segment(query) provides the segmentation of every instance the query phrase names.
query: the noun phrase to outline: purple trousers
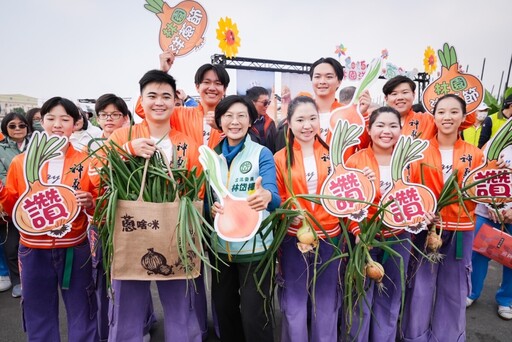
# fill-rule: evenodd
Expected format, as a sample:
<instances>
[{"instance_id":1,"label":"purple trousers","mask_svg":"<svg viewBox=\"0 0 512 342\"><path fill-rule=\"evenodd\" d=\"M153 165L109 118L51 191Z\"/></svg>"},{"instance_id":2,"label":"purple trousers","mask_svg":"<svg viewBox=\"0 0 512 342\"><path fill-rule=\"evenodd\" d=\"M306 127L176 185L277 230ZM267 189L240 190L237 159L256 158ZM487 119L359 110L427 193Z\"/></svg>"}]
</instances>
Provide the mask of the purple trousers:
<instances>
[{"instance_id":1,"label":"purple trousers","mask_svg":"<svg viewBox=\"0 0 512 342\"><path fill-rule=\"evenodd\" d=\"M27 334L28 341L55 342L60 341L59 322L59 289L62 285L67 248L45 249L30 248L20 244L18 256L20 264L22 289L22 304L24 328ZM94 294L94 286L93 282L89 243L86 239L81 245L73 247L73 261L69 289L61 289L61 294L65 305L67 316L68 341L89 341L94 342L98 341L98 332L96 316L97 309Z\"/></svg>"},{"instance_id":2,"label":"purple trousers","mask_svg":"<svg viewBox=\"0 0 512 342\"><path fill-rule=\"evenodd\" d=\"M462 232L462 259L456 259L457 234L452 231L443 231L442 236L443 244L439 252L445 255L441 262L434 264L422 257L409 268L410 276L409 282L406 292L406 298L402 326L402 333L403 341L414 341L418 342L429 341L454 342L465 341L466 315L465 301L470 292L471 261L473 238L473 231ZM418 246L423 246L426 238L426 233L422 233L414 243Z\"/></svg>"},{"instance_id":3,"label":"purple trousers","mask_svg":"<svg viewBox=\"0 0 512 342\"><path fill-rule=\"evenodd\" d=\"M110 309L111 321L109 337L109 341L116 342L139 342L143 340L144 329L147 324L147 303L151 300L150 281L113 280L112 284L113 298ZM199 342L203 339L194 307L195 290L192 280L171 280L167 281L156 281L160 299L163 309L164 316L165 342L175 341L180 342L184 341Z\"/></svg>"},{"instance_id":4,"label":"purple trousers","mask_svg":"<svg viewBox=\"0 0 512 342\"><path fill-rule=\"evenodd\" d=\"M313 289L311 282L315 268L320 269L333 255L334 248L321 239L318 247L318 257L315 264L315 255L311 252L303 254L297 249L297 237L285 236L280 248L278 283L280 285L278 289L279 302L282 316L281 342L291 341L295 342L320 341L332 342L337 340L337 333L338 311L342 303L340 282L340 260L332 262L317 276L313 302L311 297ZM308 330L308 314L310 318L310 326ZM307 304L311 299L312 305Z\"/></svg>"},{"instance_id":5,"label":"purple trousers","mask_svg":"<svg viewBox=\"0 0 512 342\"><path fill-rule=\"evenodd\" d=\"M395 256L390 254L386 256L386 260L383 259L385 253L382 249L374 248L369 252L373 260L380 262L384 266L385 276L382 281L385 289L379 293L378 289L374 281L367 281L366 298L359 301L354 310L351 329L348 336L344 336L344 330L342 330L342 336L341 340L365 342L366 341L383 342L392 342L396 341L398 320L401 306L402 290L402 283L400 267L405 275L411 252L411 242L408 240L391 245L392 249L399 255ZM388 239L388 241L397 240L404 240L410 238L410 232L404 232L397 237ZM362 309L362 318L360 319L361 311Z\"/></svg>"},{"instance_id":6,"label":"purple trousers","mask_svg":"<svg viewBox=\"0 0 512 342\"><path fill-rule=\"evenodd\" d=\"M98 230L96 226L90 225L88 229L88 237L91 249L92 263L92 271L96 298L98 311L97 314L99 341L104 342L108 342L109 328L109 320L108 316L110 303L107 287L105 271L103 265L102 245L98 235ZM156 318L154 314L154 310L151 296L149 296L149 302L147 303L146 316L144 320L144 335L148 333L155 322L156 324Z\"/></svg>"}]
</instances>

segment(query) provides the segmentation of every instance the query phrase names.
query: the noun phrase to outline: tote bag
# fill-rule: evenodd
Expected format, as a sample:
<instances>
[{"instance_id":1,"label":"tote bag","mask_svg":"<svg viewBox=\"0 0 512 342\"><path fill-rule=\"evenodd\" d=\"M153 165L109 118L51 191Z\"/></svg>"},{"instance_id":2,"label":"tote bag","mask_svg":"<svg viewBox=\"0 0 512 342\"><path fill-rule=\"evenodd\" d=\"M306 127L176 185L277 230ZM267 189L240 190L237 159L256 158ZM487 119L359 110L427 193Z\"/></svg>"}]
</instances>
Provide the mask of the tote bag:
<instances>
[{"instance_id":1,"label":"tote bag","mask_svg":"<svg viewBox=\"0 0 512 342\"><path fill-rule=\"evenodd\" d=\"M178 255L178 241L176 232L178 223L179 195L177 195L177 201L164 203L153 203L143 201L142 196L146 181L146 176L149 163L149 158L145 165L139 197L136 201L121 200L117 201L113 239L113 249L112 278L119 280L165 280L195 278L199 276L201 267L199 256L189 250L185 261L181 261ZM200 211L202 206L202 202L194 202L194 207ZM198 237L194 239L195 247L199 250ZM172 178L172 173L168 165L168 171Z\"/></svg>"}]
</instances>

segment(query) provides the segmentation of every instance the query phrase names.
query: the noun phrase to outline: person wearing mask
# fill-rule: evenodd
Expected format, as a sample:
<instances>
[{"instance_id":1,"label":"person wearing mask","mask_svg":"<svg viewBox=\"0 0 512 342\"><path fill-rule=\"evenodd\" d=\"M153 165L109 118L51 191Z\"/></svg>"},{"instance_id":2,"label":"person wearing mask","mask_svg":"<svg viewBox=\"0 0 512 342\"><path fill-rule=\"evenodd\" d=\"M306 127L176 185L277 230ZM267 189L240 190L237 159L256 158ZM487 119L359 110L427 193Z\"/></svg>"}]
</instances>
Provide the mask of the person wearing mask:
<instances>
[{"instance_id":1,"label":"person wearing mask","mask_svg":"<svg viewBox=\"0 0 512 342\"><path fill-rule=\"evenodd\" d=\"M40 108L36 107L31 109L26 113L26 117L28 124L29 133L35 132L36 131L43 132L44 130L41 124L41 117Z\"/></svg>"},{"instance_id":2,"label":"person wearing mask","mask_svg":"<svg viewBox=\"0 0 512 342\"><path fill-rule=\"evenodd\" d=\"M0 143L0 179L5 184L8 169L14 157L19 154L25 151L27 145L30 137L28 133L29 129L29 124L27 119L21 114L12 112L6 115L3 119L1 125L1 130L5 137ZM0 241L3 242L3 253L7 267L7 274L0 276L0 282L2 278L9 286L0 287L0 291L6 291L13 285L12 295L15 299L21 296L21 288L18 264L19 233L9 217L5 217L7 222L0 220Z\"/></svg>"},{"instance_id":3,"label":"person wearing mask","mask_svg":"<svg viewBox=\"0 0 512 342\"><path fill-rule=\"evenodd\" d=\"M461 136L463 140L481 149L490 138L490 129L484 129L488 126L492 127L492 122L488 115L488 110L489 108L483 101L476 110L476 118L475 122L472 126L467 128L461 132Z\"/></svg>"},{"instance_id":4,"label":"person wearing mask","mask_svg":"<svg viewBox=\"0 0 512 342\"><path fill-rule=\"evenodd\" d=\"M264 88L259 86L255 86L247 90L246 95L247 99L253 103L258 113L258 117L252 125L251 130L254 136L258 138L260 144L267 147L273 153L275 153L275 139L277 132L275 122L267 113L267 109L271 101L270 102L268 91Z\"/></svg>"}]
</instances>

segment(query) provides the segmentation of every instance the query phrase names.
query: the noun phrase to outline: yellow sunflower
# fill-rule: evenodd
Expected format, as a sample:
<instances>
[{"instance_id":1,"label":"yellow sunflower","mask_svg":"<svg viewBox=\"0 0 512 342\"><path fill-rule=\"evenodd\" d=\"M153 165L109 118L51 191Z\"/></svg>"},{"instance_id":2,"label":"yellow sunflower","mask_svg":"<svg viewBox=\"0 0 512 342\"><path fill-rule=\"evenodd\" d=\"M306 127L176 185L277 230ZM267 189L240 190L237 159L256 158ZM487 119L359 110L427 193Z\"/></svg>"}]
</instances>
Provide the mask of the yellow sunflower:
<instances>
[{"instance_id":1,"label":"yellow sunflower","mask_svg":"<svg viewBox=\"0 0 512 342\"><path fill-rule=\"evenodd\" d=\"M425 72L430 75L437 69L437 58L435 52L431 46L428 46L425 51L424 54L424 58L423 60L424 64Z\"/></svg>"},{"instance_id":2,"label":"yellow sunflower","mask_svg":"<svg viewBox=\"0 0 512 342\"><path fill-rule=\"evenodd\" d=\"M237 24L232 22L231 18L227 17L220 19L218 23L218 27L216 31L219 42L219 46L225 55L229 58L235 57L238 52L238 47L240 47L240 40Z\"/></svg>"}]
</instances>

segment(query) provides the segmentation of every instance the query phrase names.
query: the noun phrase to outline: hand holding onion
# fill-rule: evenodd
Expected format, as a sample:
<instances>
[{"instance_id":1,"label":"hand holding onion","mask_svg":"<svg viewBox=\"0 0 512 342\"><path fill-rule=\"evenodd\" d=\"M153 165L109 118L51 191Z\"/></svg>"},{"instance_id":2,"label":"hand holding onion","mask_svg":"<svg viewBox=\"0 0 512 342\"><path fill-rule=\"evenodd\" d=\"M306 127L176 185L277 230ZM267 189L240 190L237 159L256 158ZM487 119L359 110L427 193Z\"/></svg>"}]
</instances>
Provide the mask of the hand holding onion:
<instances>
[{"instance_id":1,"label":"hand holding onion","mask_svg":"<svg viewBox=\"0 0 512 342\"><path fill-rule=\"evenodd\" d=\"M131 146L136 156L142 157L148 159L155 153L156 149L156 147L155 143L152 139L146 138L139 138L131 141Z\"/></svg>"},{"instance_id":2,"label":"hand holding onion","mask_svg":"<svg viewBox=\"0 0 512 342\"><path fill-rule=\"evenodd\" d=\"M424 219L424 221L427 226L437 222L439 219L439 217L434 214L436 213L430 212L425 212Z\"/></svg>"}]
</instances>

